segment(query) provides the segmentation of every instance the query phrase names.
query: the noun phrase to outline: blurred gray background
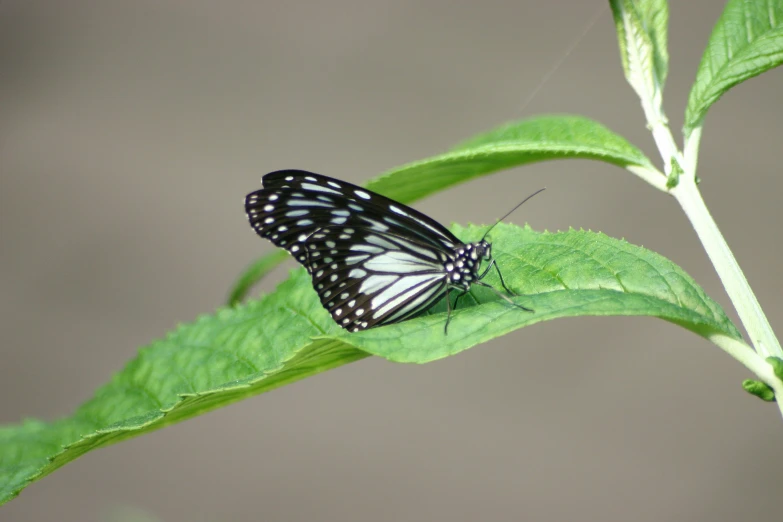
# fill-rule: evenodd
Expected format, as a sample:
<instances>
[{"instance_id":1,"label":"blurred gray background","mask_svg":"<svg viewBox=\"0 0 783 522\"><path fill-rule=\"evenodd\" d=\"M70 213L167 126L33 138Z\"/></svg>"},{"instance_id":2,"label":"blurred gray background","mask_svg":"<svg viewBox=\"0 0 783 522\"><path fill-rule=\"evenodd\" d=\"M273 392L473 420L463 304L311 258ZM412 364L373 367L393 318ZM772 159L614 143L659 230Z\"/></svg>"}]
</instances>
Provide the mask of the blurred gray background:
<instances>
[{"instance_id":1,"label":"blurred gray background","mask_svg":"<svg viewBox=\"0 0 783 522\"><path fill-rule=\"evenodd\" d=\"M31 416L50 420L68 414L136 354L139 347L222 303L233 280L249 262L274 248L251 233L240 202L267 171L295 166L358 182L403 163L436 154L471 135L512 119L550 112L573 112L595 118L633 141L659 162L635 95L624 82L609 8L526 108L523 102L605 3L601 1L338 0L333 2L6 0L0 12L0 424ZM751 374L713 345L674 325L648 318L581 318L539 324L424 367L363 360L145 436L88 454L33 485L0 511L2 521L204 521L635 520L731 521L779 518L783 423L776 408L744 394L739 383ZM549 189L509 219L552 231L572 226L596 230L657 250L685 268L726 308L731 305L678 205L623 170L594 161L561 161L528 166L452 188L415 205L445 223L490 222L538 187ZM783 311L779 262L783 74L778 69L733 89L709 112L699 165L704 196L774 325ZM672 1L667 109L674 131L679 130L689 87L722 1ZM290 262L264 281L266 292L286 277Z\"/></svg>"}]
</instances>

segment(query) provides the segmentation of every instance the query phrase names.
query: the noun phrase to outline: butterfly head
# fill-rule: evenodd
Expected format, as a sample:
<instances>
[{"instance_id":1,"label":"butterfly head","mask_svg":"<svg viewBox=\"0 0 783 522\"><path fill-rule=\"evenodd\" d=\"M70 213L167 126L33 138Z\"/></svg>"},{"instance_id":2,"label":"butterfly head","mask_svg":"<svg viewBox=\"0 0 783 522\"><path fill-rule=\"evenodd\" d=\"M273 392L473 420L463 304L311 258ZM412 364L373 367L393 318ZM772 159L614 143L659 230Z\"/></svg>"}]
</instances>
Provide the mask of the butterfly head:
<instances>
[{"instance_id":1,"label":"butterfly head","mask_svg":"<svg viewBox=\"0 0 783 522\"><path fill-rule=\"evenodd\" d=\"M480 279L479 272L479 268L482 261L487 260L491 260L491 244L484 239L478 242L461 245L454 250L451 259L445 264L445 268L449 275L449 282L452 286L461 287L468 290L473 282Z\"/></svg>"},{"instance_id":2,"label":"butterfly head","mask_svg":"<svg viewBox=\"0 0 783 522\"><path fill-rule=\"evenodd\" d=\"M472 244L476 252L478 259L487 260L487 261L491 260L492 256L491 251L491 243L483 239L477 243Z\"/></svg>"}]
</instances>

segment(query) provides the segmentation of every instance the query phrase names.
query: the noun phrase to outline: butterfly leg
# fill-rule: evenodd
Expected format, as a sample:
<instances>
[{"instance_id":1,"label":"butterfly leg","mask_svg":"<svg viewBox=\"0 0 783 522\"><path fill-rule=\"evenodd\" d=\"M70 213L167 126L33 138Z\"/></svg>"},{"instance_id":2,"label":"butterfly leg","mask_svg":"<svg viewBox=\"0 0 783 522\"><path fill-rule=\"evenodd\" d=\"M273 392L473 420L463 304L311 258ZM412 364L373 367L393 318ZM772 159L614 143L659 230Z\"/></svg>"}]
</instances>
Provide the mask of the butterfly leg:
<instances>
[{"instance_id":1,"label":"butterfly leg","mask_svg":"<svg viewBox=\"0 0 783 522\"><path fill-rule=\"evenodd\" d=\"M519 296L515 292L511 291L507 286L497 264L495 259L493 257L488 266L484 270L478 277L479 280L484 278L489 271L494 266L497 272L502 286L510 295L515 296Z\"/></svg>"},{"instance_id":2,"label":"butterfly leg","mask_svg":"<svg viewBox=\"0 0 783 522\"><path fill-rule=\"evenodd\" d=\"M509 289L505 283L502 274L499 269L499 266L496 264L494 259L493 258L491 265L494 265L499 277L502 286L510 295L514 296L518 296L520 294L517 294Z\"/></svg>"},{"instance_id":3,"label":"butterfly leg","mask_svg":"<svg viewBox=\"0 0 783 522\"><path fill-rule=\"evenodd\" d=\"M447 330L451 317L452 310L456 310L457 304L460 298L466 294L467 290L463 289L457 296L453 307L453 309L450 302L449 287L447 287L446 294L447 308L448 312L447 316L447 320L444 327L444 335L447 335Z\"/></svg>"},{"instance_id":4,"label":"butterfly leg","mask_svg":"<svg viewBox=\"0 0 783 522\"><path fill-rule=\"evenodd\" d=\"M495 289L495 288L488 284L478 280L473 283L489 288L499 296L510 304L525 311L530 312L534 312L534 310L530 309L518 304L513 302L509 297Z\"/></svg>"}]
</instances>

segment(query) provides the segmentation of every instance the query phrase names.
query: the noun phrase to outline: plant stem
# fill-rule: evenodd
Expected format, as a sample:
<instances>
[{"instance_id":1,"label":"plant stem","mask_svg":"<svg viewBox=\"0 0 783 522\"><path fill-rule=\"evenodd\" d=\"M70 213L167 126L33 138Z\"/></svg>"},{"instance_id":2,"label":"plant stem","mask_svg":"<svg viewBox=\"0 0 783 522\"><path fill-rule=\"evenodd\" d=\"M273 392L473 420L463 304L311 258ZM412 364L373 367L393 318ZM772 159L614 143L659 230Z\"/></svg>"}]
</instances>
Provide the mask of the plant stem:
<instances>
[{"instance_id":1,"label":"plant stem","mask_svg":"<svg viewBox=\"0 0 783 522\"><path fill-rule=\"evenodd\" d=\"M783 350L749 284L701 196L696 180L696 172L698 148L701 136L701 127L696 128L686 139L684 155L678 150L661 107L643 102L646 117L663 160L666 174L670 175L672 158L676 159L683 170L677 185L668 190L681 206L697 234L745 328L756 351L753 358L745 351L722 339L710 339L751 370L774 390L781 413L783 413L783 383L774 373L771 367L764 359L771 356L783 358Z\"/></svg>"},{"instance_id":2,"label":"plant stem","mask_svg":"<svg viewBox=\"0 0 783 522\"><path fill-rule=\"evenodd\" d=\"M680 204L700 239L722 282L727 293L732 301L756 351L765 358L771 356L783 358L783 350L749 284L726 242L709 212L693 179L689 176L676 187L671 192Z\"/></svg>"},{"instance_id":3,"label":"plant stem","mask_svg":"<svg viewBox=\"0 0 783 522\"><path fill-rule=\"evenodd\" d=\"M696 182L695 172L697 151L701 133L700 127L686 141L686 153L684 159L678 150L661 109L648 108L645 104L645 114L668 173L672 157L676 158L684 171L677 186L668 191L675 197L693 226L744 326L756 351L765 358L771 356L783 358L783 350L749 284L702 198Z\"/></svg>"},{"instance_id":4,"label":"plant stem","mask_svg":"<svg viewBox=\"0 0 783 522\"><path fill-rule=\"evenodd\" d=\"M772 366L768 363L749 346L742 341L719 333L717 333L708 337L709 340L721 348L731 356L740 362L756 375L759 379L769 385L773 389L776 398L783 397L783 382L780 381L775 374ZM777 405L783 415L783 400L776 400Z\"/></svg>"}]
</instances>

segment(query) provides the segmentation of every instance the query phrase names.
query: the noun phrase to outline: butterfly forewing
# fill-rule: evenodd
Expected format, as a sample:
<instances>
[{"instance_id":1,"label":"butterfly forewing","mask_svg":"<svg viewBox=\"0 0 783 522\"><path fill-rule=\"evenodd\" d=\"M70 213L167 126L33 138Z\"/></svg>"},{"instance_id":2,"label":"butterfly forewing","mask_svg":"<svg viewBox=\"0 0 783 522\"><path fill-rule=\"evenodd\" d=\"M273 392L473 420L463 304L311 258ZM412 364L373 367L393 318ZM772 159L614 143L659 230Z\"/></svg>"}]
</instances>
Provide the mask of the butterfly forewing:
<instances>
[{"instance_id":1,"label":"butterfly forewing","mask_svg":"<svg viewBox=\"0 0 783 522\"><path fill-rule=\"evenodd\" d=\"M374 230L395 233L403 237L411 237L435 248L450 249L461 243L456 237L438 222L414 209L376 193L344 181L317 174L299 170L283 170L266 174L262 180L265 189L249 195L272 191L286 192L293 199L291 203L298 210L307 210L309 214L300 214L296 217L306 216L315 223L348 226L365 226Z\"/></svg>"}]
</instances>

